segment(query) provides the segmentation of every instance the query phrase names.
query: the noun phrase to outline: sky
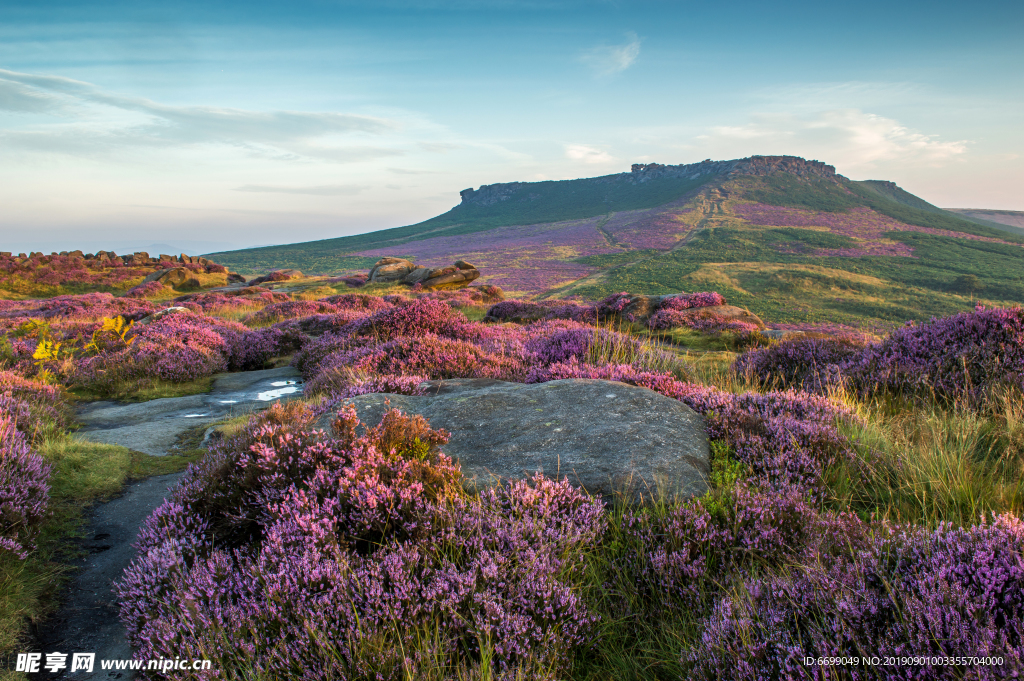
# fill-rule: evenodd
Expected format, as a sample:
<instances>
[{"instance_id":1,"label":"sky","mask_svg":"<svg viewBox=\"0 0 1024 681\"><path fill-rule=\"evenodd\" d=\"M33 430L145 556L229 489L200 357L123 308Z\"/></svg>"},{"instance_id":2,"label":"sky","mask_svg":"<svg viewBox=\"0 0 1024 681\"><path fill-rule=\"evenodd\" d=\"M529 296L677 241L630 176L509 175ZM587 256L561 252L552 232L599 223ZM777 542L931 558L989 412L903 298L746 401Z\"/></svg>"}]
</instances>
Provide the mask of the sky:
<instances>
[{"instance_id":1,"label":"sky","mask_svg":"<svg viewBox=\"0 0 1024 681\"><path fill-rule=\"evenodd\" d=\"M1024 3L1018 2L694 2L527 0L226 1L0 2L0 251L161 250L195 253L330 238L420 222L458 205L460 189L499 182L570 179L626 172L634 162L682 163L785 154L825 161L851 179L885 179L941 207L1024 210Z\"/></svg>"}]
</instances>

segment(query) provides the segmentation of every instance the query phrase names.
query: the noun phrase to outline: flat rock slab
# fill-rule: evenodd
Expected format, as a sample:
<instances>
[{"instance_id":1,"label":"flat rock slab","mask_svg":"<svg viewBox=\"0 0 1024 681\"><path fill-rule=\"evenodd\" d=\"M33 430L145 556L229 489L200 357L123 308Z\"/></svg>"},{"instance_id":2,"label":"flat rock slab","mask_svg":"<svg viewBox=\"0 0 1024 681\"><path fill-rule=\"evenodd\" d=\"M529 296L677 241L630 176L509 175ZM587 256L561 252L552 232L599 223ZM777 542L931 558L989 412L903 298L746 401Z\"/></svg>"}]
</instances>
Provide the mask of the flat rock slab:
<instances>
[{"instance_id":1,"label":"flat rock slab","mask_svg":"<svg viewBox=\"0 0 1024 681\"><path fill-rule=\"evenodd\" d=\"M302 376L292 367L281 367L274 369L215 375L211 393L175 398L167 398L128 404L106 401L91 403L80 409L76 417L83 427L75 436L89 441L121 445L133 450L156 456L164 456L176 444L178 436L194 426L213 422L228 416L264 409L274 402L302 397Z\"/></svg>"},{"instance_id":2,"label":"flat rock slab","mask_svg":"<svg viewBox=\"0 0 1024 681\"><path fill-rule=\"evenodd\" d=\"M606 497L622 491L648 498L655 492L686 496L706 492L710 455L702 417L684 404L645 388L605 380L569 379L529 385L484 379L458 379L425 383L430 393L426 396L382 394L361 395L351 399L363 424L376 425L389 407L424 416L434 429L443 428L451 433L451 441L441 449L459 461L469 484L478 487L530 476L537 472L560 479L567 477L571 483ZM326 414L316 424L327 429L334 414Z\"/></svg>"}]
</instances>

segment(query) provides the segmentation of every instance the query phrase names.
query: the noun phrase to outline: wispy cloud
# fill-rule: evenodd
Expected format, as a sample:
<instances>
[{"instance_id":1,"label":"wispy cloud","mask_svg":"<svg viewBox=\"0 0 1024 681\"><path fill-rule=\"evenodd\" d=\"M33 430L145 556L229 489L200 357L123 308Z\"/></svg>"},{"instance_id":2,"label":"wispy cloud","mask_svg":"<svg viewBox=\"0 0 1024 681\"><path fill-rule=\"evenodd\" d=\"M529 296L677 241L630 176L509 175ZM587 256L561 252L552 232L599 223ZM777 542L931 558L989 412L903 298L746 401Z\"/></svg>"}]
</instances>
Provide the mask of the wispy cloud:
<instances>
[{"instance_id":1,"label":"wispy cloud","mask_svg":"<svg viewBox=\"0 0 1024 681\"><path fill-rule=\"evenodd\" d=\"M56 114L66 119L59 125L39 126L29 131L1 131L5 146L30 150L82 154L110 148L226 144L265 157L289 159L304 157L344 162L400 154L396 150L344 143L353 136L378 135L398 130L396 121L371 116L334 112L260 111L208 106L172 106L147 99L108 92L90 83L57 76L29 74L0 69L0 110Z\"/></svg>"},{"instance_id":2,"label":"wispy cloud","mask_svg":"<svg viewBox=\"0 0 1024 681\"><path fill-rule=\"evenodd\" d=\"M602 164L616 161L617 160L605 151L592 146L576 144L569 144L565 146L565 156L570 159L580 161L589 164Z\"/></svg>"},{"instance_id":3,"label":"wispy cloud","mask_svg":"<svg viewBox=\"0 0 1024 681\"><path fill-rule=\"evenodd\" d=\"M619 45L604 45L592 48L582 53L579 57L579 61L589 66L597 76L610 76L624 71L634 64L640 53L641 39L633 32L627 32L627 43Z\"/></svg>"},{"instance_id":4,"label":"wispy cloud","mask_svg":"<svg viewBox=\"0 0 1024 681\"><path fill-rule=\"evenodd\" d=\"M708 133L698 136L692 148L702 149L716 158L743 156L754 154L796 154L822 159L837 166L841 170L869 170L880 163L896 160L931 165L941 165L967 152L969 141L941 141L937 137L913 130L892 119L856 109L839 109L818 112L807 116L788 114L765 114L753 116L748 122L740 125L714 127Z\"/></svg>"},{"instance_id":5,"label":"wispy cloud","mask_svg":"<svg viewBox=\"0 0 1024 681\"><path fill-rule=\"evenodd\" d=\"M250 184L233 189L236 191L266 193L300 194L322 196L348 196L357 194L369 188L368 186L350 185L293 186L258 185Z\"/></svg>"}]
</instances>

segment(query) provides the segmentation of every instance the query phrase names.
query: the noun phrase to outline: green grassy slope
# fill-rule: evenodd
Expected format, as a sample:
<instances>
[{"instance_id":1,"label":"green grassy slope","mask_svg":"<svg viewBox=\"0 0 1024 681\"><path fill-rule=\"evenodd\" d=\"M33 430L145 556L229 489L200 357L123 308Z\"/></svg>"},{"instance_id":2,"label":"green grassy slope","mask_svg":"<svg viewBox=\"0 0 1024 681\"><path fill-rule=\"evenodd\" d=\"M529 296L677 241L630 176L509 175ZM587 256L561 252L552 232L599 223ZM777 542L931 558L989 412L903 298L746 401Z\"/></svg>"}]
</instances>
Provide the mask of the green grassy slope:
<instances>
[{"instance_id":1,"label":"green grassy slope","mask_svg":"<svg viewBox=\"0 0 1024 681\"><path fill-rule=\"evenodd\" d=\"M274 268L296 268L308 273L336 273L351 269L368 269L365 258L345 258L346 254L369 249L397 245L428 238L476 233L504 226L533 224L587 218L614 212L651 208L671 202L708 183L715 177L654 179L640 184L633 184L628 173L594 178L514 184L508 187L509 198L487 205L465 202L441 215L417 224L352 236L294 244L238 250L207 255L210 259L243 273L261 272Z\"/></svg>"},{"instance_id":2,"label":"green grassy slope","mask_svg":"<svg viewBox=\"0 0 1024 681\"><path fill-rule=\"evenodd\" d=\"M419 224L352 237L214 255L215 259L241 271L288 267L323 273L369 267L376 258L352 256L353 251L403 244L447 235L479 233L502 226L562 221L662 205L677 199L696 216L687 238L668 251L647 249L578 258L573 261L598 269L584 278L538 294L542 297L571 297L595 299L622 290L651 294L718 289L731 300L773 321L830 321L878 327L970 308L977 301L999 305L1024 304L1024 249L1022 236L945 211L885 181L856 181L813 174L707 175L697 178L655 179L638 184L627 174L559 182L518 183L483 189L449 212ZM746 202L849 215L850 221L864 217L863 207L909 225L1007 242L999 243L924 232L894 231L881 234L886 243L912 247L913 257L814 255L822 249L857 249L864 244L825 225L765 227L747 223L732 208Z\"/></svg>"}]
</instances>

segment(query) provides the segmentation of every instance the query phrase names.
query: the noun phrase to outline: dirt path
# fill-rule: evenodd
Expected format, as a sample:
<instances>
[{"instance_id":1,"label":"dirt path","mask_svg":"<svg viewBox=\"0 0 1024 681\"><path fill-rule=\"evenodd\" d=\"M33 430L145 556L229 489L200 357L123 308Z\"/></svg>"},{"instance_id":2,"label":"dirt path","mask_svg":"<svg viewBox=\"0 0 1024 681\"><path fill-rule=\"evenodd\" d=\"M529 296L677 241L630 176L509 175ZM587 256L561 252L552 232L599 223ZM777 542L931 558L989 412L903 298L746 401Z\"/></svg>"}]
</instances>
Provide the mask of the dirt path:
<instances>
[{"instance_id":1,"label":"dirt path","mask_svg":"<svg viewBox=\"0 0 1024 681\"><path fill-rule=\"evenodd\" d=\"M76 573L66 592L66 601L58 613L37 632L38 652L47 653L66 653L69 669L72 653L96 653L93 673L43 672L29 676L36 679L133 679L137 674L129 670L102 670L100 660L130 660L133 654L119 618L118 604L111 587L135 556L134 544L141 524L164 501L183 473L155 477L129 484L118 499L94 507L82 547L90 553L78 562ZM92 403L81 410L77 418L85 427L76 435L94 441L115 444L156 456L167 455L181 433L199 424L210 423L234 414L260 410L279 400L302 397L302 380L293 368L284 368L222 375L215 378L213 390L209 394L156 400L135 404L104 402Z\"/></svg>"}]
</instances>

